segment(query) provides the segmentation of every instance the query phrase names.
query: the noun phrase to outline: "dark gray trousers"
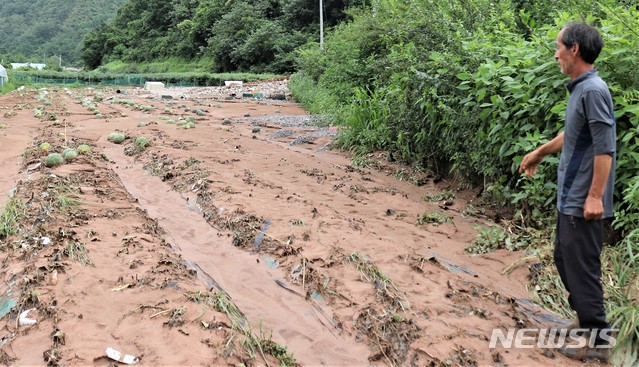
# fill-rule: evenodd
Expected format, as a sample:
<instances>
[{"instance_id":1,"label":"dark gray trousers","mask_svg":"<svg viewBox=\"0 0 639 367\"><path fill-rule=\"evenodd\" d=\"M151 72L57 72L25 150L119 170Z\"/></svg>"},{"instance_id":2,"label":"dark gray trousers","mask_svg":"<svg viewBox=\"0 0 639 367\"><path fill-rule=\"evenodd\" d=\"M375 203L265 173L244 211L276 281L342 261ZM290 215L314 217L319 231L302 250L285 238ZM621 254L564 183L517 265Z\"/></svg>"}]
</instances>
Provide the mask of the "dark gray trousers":
<instances>
[{"instance_id":1,"label":"dark gray trousers","mask_svg":"<svg viewBox=\"0 0 639 367\"><path fill-rule=\"evenodd\" d=\"M562 281L569 294L568 300L571 307L577 313L581 328L596 329L608 329L609 325L606 320L603 292L601 281L601 266L600 255L602 250L604 235L603 220L587 221L583 218L558 213L557 230L554 254L554 259Z\"/></svg>"}]
</instances>

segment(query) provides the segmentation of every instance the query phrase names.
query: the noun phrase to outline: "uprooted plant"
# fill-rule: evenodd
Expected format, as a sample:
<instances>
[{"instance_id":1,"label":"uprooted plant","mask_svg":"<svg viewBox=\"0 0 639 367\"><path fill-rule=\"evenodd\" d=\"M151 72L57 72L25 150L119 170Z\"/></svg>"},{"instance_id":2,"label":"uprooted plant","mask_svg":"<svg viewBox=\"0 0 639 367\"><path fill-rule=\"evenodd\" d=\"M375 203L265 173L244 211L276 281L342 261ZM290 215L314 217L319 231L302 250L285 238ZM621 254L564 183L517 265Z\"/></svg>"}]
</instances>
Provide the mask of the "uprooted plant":
<instances>
[{"instance_id":1,"label":"uprooted plant","mask_svg":"<svg viewBox=\"0 0 639 367\"><path fill-rule=\"evenodd\" d=\"M269 355L277 359L281 366L298 366L293 354L287 351L287 348L277 343L272 340L272 335L268 335L260 326L257 336L250 325L248 320L231 299L229 295L222 290L212 294L207 294L200 292L188 292L184 295L190 300L197 303L209 306L217 311L225 314L231 322L231 329L243 337L240 343L246 354L251 361L256 359L259 355L263 360L266 366L271 366L266 356ZM226 345L226 349L230 347L235 335L230 335Z\"/></svg>"},{"instance_id":2,"label":"uprooted plant","mask_svg":"<svg viewBox=\"0 0 639 367\"><path fill-rule=\"evenodd\" d=\"M385 359L393 366L403 365L408 357L410 343L417 339L419 335L419 328L408 315L407 310L411 308L408 301L396 284L365 256L356 252L345 258L345 262L354 264L363 280L373 284L377 292L378 298L383 305L371 304L361 312L356 321L357 330L367 336L372 347L379 351L372 359Z\"/></svg>"}]
</instances>

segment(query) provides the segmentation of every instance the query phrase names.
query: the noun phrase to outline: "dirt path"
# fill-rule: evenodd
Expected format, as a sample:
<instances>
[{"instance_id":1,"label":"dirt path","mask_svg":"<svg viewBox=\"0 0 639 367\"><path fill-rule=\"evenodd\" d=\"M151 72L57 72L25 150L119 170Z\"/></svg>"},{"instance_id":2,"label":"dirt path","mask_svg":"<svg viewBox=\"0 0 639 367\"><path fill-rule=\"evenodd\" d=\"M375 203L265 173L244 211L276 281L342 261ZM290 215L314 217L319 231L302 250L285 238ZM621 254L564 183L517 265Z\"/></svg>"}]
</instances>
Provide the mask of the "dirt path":
<instances>
[{"instance_id":1,"label":"dirt path","mask_svg":"<svg viewBox=\"0 0 639 367\"><path fill-rule=\"evenodd\" d=\"M0 188L5 192L15 188L15 197L2 199L8 208L17 208L15 231L1 242L3 287L0 308L11 308L3 317L0 361L15 365L108 365L107 346L139 358L142 365L301 365L305 366L428 365L573 365L571 360L536 349L487 349L492 329L539 325L519 304L528 297L525 267L505 276L501 272L520 255L503 251L470 258L463 250L475 237L477 227L490 225L459 192L449 203L423 201L424 197L450 192L445 185L373 155L355 167L347 155L326 149L336 130L315 125L296 104L286 101L231 99L217 95L170 99L132 89L121 95L110 89L22 91L1 97L3 172ZM40 164L46 154L39 146L46 141L57 151L87 143L93 152L53 169ZM423 214L439 213L445 224L415 224ZM36 325L20 325L19 314L29 309ZM129 138L119 145L106 139L112 132L122 132ZM144 136L151 144L143 149L134 140Z\"/></svg>"}]
</instances>

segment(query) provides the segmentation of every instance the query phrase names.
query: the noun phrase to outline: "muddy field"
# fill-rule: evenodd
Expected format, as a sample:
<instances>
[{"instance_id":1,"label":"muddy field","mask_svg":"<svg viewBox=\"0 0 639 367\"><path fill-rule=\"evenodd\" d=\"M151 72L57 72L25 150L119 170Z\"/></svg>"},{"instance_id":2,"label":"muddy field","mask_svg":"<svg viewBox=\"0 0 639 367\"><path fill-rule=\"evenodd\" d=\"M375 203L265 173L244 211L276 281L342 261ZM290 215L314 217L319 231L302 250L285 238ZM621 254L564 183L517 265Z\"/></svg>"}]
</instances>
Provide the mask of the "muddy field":
<instances>
[{"instance_id":1,"label":"muddy field","mask_svg":"<svg viewBox=\"0 0 639 367\"><path fill-rule=\"evenodd\" d=\"M528 366L577 365L557 353L535 349L489 350L488 341L494 328L537 327L552 317L528 302L526 265L504 276L504 272L521 254L502 251L474 257L463 253L482 226L494 225L473 200L473 193L456 192L445 182L387 161L385 153L353 161L347 153L328 149L337 129L325 127L321 118L310 118L298 105L286 100L241 98L219 90L191 95L166 91L154 94L137 89L48 89L25 89L0 97L0 161L3 216L1 248L0 363L10 365L116 366L106 348L115 349L140 365L439 366ZM47 166L46 155L87 145L60 165ZM114 133L123 133L127 139L119 143Z\"/></svg>"}]
</instances>

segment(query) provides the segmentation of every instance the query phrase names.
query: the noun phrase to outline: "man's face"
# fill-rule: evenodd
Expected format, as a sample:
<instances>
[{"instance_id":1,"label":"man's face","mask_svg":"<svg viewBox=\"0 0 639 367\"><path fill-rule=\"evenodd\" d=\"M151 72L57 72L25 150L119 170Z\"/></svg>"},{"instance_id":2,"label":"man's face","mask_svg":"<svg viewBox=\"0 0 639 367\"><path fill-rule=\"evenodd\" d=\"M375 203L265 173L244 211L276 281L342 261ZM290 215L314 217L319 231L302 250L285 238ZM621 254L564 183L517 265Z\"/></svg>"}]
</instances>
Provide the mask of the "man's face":
<instances>
[{"instance_id":1,"label":"man's face","mask_svg":"<svg viewBox=\"0 0 639 367\"><path fill-rule=\"evenodd\" d=\"M557 48L554 56L560 67L562 73L570 76L574 69L575 64L576 48L579 46L575 44L570 48L567 48L565 44L562 42L562 38L564 30L561 30L556 40Z\"/></svg>"}]
</instances>

